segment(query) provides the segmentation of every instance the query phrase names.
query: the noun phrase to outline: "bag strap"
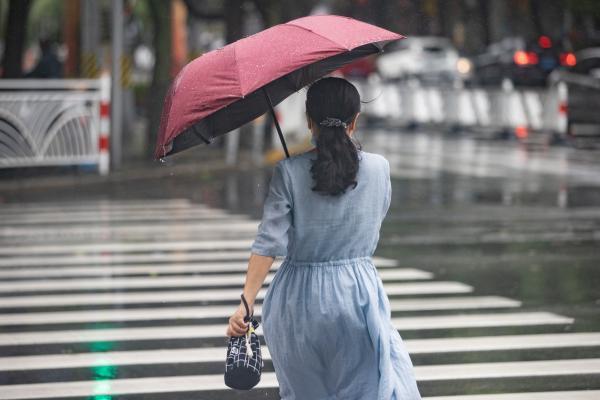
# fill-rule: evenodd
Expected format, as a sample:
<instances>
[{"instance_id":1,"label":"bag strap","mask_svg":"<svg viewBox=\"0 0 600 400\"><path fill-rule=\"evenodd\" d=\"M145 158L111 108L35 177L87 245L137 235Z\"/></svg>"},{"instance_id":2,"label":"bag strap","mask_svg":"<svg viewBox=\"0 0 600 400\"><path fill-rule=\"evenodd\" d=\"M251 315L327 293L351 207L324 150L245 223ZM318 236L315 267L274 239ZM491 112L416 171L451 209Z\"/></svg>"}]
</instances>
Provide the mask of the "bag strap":
<instances>
[{"instance_id":1,"label":"bag strap","mask_svg":"<svg viewBox=\"0 0 600 400\"><path fill-rule=\"evenodd\" d=\"M253 311L251 315L250 312L250 310L247 302L245 298L244 294L241 294L241 298L245 308L246 312L246 317L244 318L245 322L246 322L252 319L253 315Z\"/></svg>"}]
</instances>

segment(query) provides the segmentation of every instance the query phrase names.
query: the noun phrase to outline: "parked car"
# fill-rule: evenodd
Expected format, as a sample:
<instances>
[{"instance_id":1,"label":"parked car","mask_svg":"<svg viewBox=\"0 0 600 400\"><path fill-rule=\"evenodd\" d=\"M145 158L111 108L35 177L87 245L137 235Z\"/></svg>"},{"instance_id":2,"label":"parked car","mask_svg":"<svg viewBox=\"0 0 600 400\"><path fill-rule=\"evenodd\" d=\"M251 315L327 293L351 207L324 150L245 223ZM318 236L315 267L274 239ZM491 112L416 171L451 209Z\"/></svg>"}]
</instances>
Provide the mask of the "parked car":
<instances>
[{"instance_id":1,"label":"parked car","mask_svg":"<svg viewBox=\"0 0 600 400\"><path fill-rule=\"evenodd\" d=\"M566 113L567 123L565 138L578 147L586 147L591 144L597 146L600 140L600 47L584 49L574 55L578 63L568 70L554 72L550 77L551 85L563 85L566 90L561 108Z\"/></svg>"},{"instance_id":2,"label":"parked car","mask_svg":"<svg viewBox=\"0 0 600 400\"><path fill-rule=\"evenodd\" d=\"M427 81L433 81L437 82L444 81L451 82L457 80L465 80L470 76L471 68L470 61L460 57L458 52L448 39L441 37L412 37L392 43L386 49L377 59L376 64L378 72L383 79L390 80L404 79L414 77Z\"/></svg>"},{"instance_id":3,"label":"parked car","mask_svg":"<svg viewBox=\"0 0 600 400\"><path fill-rule=\"evenodd\" d=\"M564 50L558 41L554 40L548 36L541 36L534 42L528 43L521 37L510 37L490 45L484 53L473 58L474 80L479 85L499 85L507 79L519 86L546 86L549 74L554 70L561 67L573 67L576 63L576 56L572 53Z\"/></svg>"}]
</instances>

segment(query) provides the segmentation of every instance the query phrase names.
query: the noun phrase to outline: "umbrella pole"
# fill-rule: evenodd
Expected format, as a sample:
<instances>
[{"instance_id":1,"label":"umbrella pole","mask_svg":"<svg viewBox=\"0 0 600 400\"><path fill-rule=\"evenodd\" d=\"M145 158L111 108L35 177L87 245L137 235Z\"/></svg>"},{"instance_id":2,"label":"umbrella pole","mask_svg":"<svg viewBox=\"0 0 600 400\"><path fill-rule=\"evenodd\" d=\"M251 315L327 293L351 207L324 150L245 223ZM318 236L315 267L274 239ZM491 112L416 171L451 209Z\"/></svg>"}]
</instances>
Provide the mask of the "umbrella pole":
<instances>
[{"instance_id":1,"label":"umbrella pole","mask_svg":"<svg viewBox=\"0 0 600 400\"><path fill-rule=\"evenodd\" d=\"M263 91L270 109L271 114L273 119L281 142L285 153L287 158L290 158L286 143L279 124L277 119L271 99L266 89L264 88L263 87Z\"/></svg>"}]
</instances>

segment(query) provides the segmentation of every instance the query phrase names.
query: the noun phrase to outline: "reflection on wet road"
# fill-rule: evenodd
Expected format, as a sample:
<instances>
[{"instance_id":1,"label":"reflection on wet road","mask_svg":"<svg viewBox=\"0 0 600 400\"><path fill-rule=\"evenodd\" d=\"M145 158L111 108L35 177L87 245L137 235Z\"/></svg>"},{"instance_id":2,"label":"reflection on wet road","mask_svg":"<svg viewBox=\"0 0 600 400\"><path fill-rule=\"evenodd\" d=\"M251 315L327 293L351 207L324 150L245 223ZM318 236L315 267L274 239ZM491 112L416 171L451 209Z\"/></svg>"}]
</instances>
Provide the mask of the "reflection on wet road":
<instances>
[{"instance_id":1,"label":"reflection on wet road","mask_svg":"<svg viewBox=\"0 0 600 400\"><path fill-rule=\"evenodd\" d=\"M384 154L393 166L393 202L383 228L375 260L390 301L394 326L399 330L411 354L423 398L441 400L600 399L600 158L597 153L558 148L529 151L507 142L485 142L463 137L372 131L359 136L365 150ZM244 172L137 181L51 193L19 194L21 203L0 208L0 399L78 398L83 399L277 399L277 384L269 355L260 388L244 394L225 389L222 376L225 351L224 324L237 302L249 249L256 228L270 174L267 169Z\"/></svg>"}]
</instances>

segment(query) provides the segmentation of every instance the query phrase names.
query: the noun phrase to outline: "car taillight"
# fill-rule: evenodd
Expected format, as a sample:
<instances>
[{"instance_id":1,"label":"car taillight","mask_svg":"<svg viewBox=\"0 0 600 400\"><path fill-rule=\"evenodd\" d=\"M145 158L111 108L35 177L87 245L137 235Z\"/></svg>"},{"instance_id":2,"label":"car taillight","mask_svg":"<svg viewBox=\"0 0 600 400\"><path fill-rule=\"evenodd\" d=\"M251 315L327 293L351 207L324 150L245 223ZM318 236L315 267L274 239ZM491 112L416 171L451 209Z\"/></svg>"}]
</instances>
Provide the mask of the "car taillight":
<instances>
[{"instance_id":1,"label":"car taillight","mask_svg":"<svg viewBox=\"0 0 600 400\"><path fill-rule=\"evenodd\" d=\"M576 57L574 54L569 52L570 53L562 53L560 56L560 61L561 65L570 67L575 66L577 62Z\"/></svg>"},{"instance_id":2,"label":"car taillight","mask_svg":"<svg viewBox=\"0 0 600 400\"><path fill-rule=\"evenodd\" d=\"M538 55L532 52L518 51L514 53L513 61L514 59L515 64L522 66L530 65L534 65L538 63L539 61Z\"/></svg>"},{"instance_id":3,"label":"car taillight","mask_svg":"<svg viewBox=\"0 0 600 400\"><path fill-rule=\"evenodd\" d=\"M539 38L538 41L539 46L544 49L548 49L552 47L552 41L550 38L550 37L544 35Z\"/></svg>"}]
</instances>

